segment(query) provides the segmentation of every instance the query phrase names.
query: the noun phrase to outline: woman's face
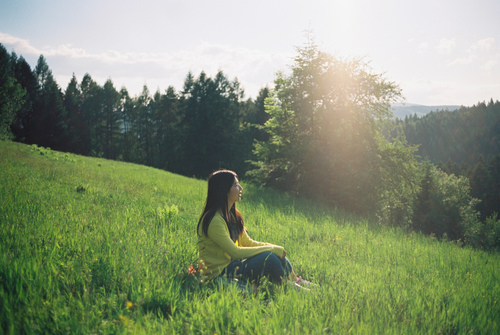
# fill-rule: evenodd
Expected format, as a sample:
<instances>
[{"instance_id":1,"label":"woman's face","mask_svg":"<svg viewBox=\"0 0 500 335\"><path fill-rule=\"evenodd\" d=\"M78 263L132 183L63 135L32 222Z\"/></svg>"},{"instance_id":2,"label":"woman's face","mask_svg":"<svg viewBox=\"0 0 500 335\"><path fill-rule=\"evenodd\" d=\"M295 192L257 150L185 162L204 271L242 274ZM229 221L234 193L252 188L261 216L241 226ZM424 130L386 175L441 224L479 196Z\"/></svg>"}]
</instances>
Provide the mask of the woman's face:
<instances>
[{"instance_id":1,"label":"woman's face","mask_svg":"<svg viewBox=\"0 0 500 335\"><path fill-rule=\"evenodd\" d=\"M241 196L242 190L243 189L239 183L238 178L237 180L236 176L233 184L228 193L228 202L233 203L237 202L237 201L241 200Z\"/></svg>"}]
</instances>

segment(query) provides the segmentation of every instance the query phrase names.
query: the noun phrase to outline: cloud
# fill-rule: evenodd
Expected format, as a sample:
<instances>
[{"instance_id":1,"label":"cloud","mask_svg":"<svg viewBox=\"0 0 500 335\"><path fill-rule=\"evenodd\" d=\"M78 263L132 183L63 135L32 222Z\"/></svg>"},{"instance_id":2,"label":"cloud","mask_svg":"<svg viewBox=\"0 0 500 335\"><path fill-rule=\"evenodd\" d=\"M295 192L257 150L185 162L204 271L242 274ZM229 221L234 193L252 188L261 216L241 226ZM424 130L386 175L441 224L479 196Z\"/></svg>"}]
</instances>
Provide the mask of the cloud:
<instances>
[{"instance_id":1,"label":"cloud","mask_svg":"<svg viewBox=\"0 0 500 335\"><path fill-rule=\"evenodd\" d=\"M42 54L46 57L67 57L75 59L86 59L93 60L105 63L122 64L127 65L145 63L154 63L160 65L164 68L168 68L175 66L173 63L184 66L191 65L203 64L216 69L222 65L227 64L232 64L236 68L240 67L244 68L245 64L257 62L271 62L275 60L282 61L285 55L281 54L271 54L255 49L241 48L203 42L191 50L181 50L174 52L160 52L154 53L142 52L138 53L134 52L121 52L110 50L104 52L92 54L80 48L73 47L71 44L63 45L53 48L39 49L31 45L29 41L14 37L0 32L0 42L11 46L18 52L24 54L33 54L37 55Z\"/></svg>"},{"instance_id":2,"label":"cloud","mask_svg":"<svg viewBox=\"0 0 500 335\"><path fill-rule=\"evenodd\" d=\"M470 47L467 51L471 53L474 53L478 51L485 51L490 50L495 40L493 39L495 38L486 38L478 41Z\"/></svg>"},{"instance_id":3,"label":"cloud","mask_svg":"<svg viewBox=\"0 0 500 335\"><path fill-rule=\"evenodd\" d=\"M439 43L436 47L437 51L442 54L449 54L452 52L456 45L455 39L450 39L442 38Z\"/></svg>"},{"instance_id":4,"label":"cloud","mask_svg":"<svg viewBox=\"0 0 500 335\"><path fill-rule=\"evenodd\" d=\"M3 33L0 33L0 43L7 45L11 45L15 48L17 53L26 54L40 54L40 51L32 46L31 45L28 40L23 39L11 36L11 35Z\"/></svg>"},{"instance_id":5,"label":"cloud","mask_svg":"<svg viewBox=\"0 0 500 335\"><path fill-rule=\"evenodd\" d=\"M486 38L477 41L473 44L466 50L467 56L465 57L458 58L448 63L447 66L464 65L473 63L477 59L482 60L485 64L480 68L487 70L491 69L495 66L497 61L497 57L491 58L491 56L488 60L484 61L485 58L488 57L488 53L492 48L495 41L494 38Z\"/></svg>"},{"instance_id":6,"label":"cloud","mask_svg":"<svg viewBox=\"0 0 500 335\"><path fill-rule=\"evenodd\" d=\"M0 33L0 43L11 46L19 53L23 55L43 55L47 60L58 83L63 87L69 82L71 72L81 76L87 72L98 82L103 82L109 78L133 92L140 92L144 84L152 84L165 89L169 86L181 88L188 72L192 72L196 76L203 70L208 76L213 76L221 69L230 80L236 76L247 93L255 97L260 88L274 81L274 74L290 62L292 54L266 52L262 50L203 42L190 49L167 52L121 52L114 50L109 50L98 53L89 53L84 49L68 44L40 49L31 45L30 41Z\"/></svg>"},{"instance_id":7,"label":"cloud","mask_svg":"<svg viewBox=\"0 0 500 335\"><path fill-rule=\"evenodd\" d=\"M407 102L429 105L460 105L471 106L481 101L486 101L497 96L500 89L500 83L485 82L480 79L473 79L465 78L462 80L448 80L444 79L432 80L423 80L417 79L413 80L403 81L401 85ZM409 91L409 95L404 93Z\"/></svg>"},{"instance_id":8,"label":"cloud","mask_svg":"<svg viewBox=\"0 0 500 335\"><path fill-rule=\"evenodd\" d=\"M467 57L459 58L447 64L447 66L463 65L470 64L478 57L475 55L470 55Z\"/></svg>"}]
</instances>

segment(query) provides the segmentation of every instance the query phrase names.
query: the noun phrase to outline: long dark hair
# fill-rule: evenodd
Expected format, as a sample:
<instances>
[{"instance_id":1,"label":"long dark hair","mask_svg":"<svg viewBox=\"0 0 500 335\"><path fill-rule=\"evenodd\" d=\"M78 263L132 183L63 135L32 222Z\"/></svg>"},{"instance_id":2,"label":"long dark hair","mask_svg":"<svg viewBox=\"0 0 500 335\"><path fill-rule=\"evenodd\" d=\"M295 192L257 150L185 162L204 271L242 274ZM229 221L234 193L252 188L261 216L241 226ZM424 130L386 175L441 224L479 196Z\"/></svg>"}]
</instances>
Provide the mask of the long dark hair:
<instances>
[{"instance_id":1,"label":"long dark hair","mask_svg":"<svg viewBox=\"0 0 500 335\"><path fill-rule=\"evenodd\" d=\"M197 232L199 234L200 223L202 226L202 231L205 236L208 236L208 230L210 223L218 210L220 210L230 232L232 231L231 226L235 224L239 235L241 234L244 228L244 224L242 215L236 208L236 204L233 204L232 208L228 208L228 193L238 176L235 172L228 170L217 170L210 175L208 179L208 192L205 206L198 223Z\"/></svg>"}]
</instances>

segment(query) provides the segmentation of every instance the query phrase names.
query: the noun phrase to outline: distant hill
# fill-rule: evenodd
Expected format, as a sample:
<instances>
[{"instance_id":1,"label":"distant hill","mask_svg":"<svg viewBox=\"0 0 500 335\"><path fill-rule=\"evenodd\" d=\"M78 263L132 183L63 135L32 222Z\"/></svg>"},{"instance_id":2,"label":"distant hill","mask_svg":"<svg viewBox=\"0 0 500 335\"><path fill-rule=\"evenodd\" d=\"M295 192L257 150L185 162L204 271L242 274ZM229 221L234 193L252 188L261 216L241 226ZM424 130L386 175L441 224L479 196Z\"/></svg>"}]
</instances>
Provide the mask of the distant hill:
<instances>
[{"instance_id":1,"label":"distant hill","mask_svg":"<svg viewBox=\"0 0 500 335\"><path fill-rule=\"evenodd\" d=\"M444 110L453 111L458 109L462 106L455 105L451 105L429 106L421 105L409 103L396 103L391 106L395 118L405 119L405 116L415 115L415 114L419 117L421 117L432 111L440 111Z\"/></svg>"},{"instance_id":2,"label":"distant hill","mask_svg":"<svg viewBox=\"0 0 500 335\"><path fill-rule=\"evenodd\" d=\"M444 110L446 106L438 106L437 111L416 117L400 118L395 120L395 124L400 126L404 133L409 144L414 145L419 145L418 155L436 164L450 161L459 164L463 163L472 169L482 156L485 162L500 154L500 102L491 100L487 104L483 102L471 107L461 107L456 110Z\"/></svg>"}]
</instances>

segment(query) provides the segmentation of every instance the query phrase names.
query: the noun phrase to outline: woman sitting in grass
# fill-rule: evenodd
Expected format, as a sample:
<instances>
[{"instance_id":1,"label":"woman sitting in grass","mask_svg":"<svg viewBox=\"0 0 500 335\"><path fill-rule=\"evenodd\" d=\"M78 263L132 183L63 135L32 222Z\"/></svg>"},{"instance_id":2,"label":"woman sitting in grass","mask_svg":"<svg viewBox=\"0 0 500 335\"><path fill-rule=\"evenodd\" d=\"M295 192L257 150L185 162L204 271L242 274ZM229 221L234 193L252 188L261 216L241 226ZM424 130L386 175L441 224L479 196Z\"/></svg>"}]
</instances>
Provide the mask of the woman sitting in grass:
<instances>
[{"instance_id":1,"label":"woman sitting in grass","mask_svg":"<svg viewBox=\"0 0 500 335\"><path fill-rule=\"evenodd\" d=\"M266 276L272 283L281 283L286 279L290 285L298 289L312 284L295 275L289 261L286 257L286 250L281 246L259 242L252 240L247 233L241 213L236 208L236 202L241 200L242 189L235 172L227 170L218 170L210 175L208 181L208 192L205 207L197 225L199 256L199 270L203 281L208 281L219 276L253 281L257 281L262 276Z\"/></svg>"}]
</instances>

